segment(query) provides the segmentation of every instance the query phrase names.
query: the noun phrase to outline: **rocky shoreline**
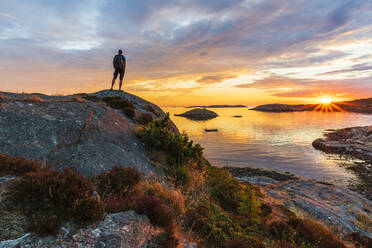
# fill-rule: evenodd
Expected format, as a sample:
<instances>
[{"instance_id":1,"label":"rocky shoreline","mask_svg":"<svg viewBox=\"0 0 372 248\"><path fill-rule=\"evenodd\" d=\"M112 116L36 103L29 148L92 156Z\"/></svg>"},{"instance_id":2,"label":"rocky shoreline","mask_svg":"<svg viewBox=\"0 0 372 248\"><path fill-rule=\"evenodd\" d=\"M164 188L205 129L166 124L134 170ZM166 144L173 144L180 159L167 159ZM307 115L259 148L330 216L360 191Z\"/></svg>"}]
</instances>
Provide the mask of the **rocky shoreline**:
<instances>
[{"instance_id":1,"label":"rocky shoreline","mask_svg":"<svg viewBox=\"0 0 372 248\"><path fill-rule=\"evenodd\" d=\"M348 163L340 163L341 166L355 174L359 180L358 182L353 182L350 184L350 188L364 195L368 199L372 200L372 126L366 126L364 127L353 127L336 130L329 130L324 134L324 138L316 139L312 144L314 148L329 154L338 154L345 160L352 160L352 164ZM356 159L360 161L353 161Z\"/></svg>"},{"instance_id":2,"label":"rocky shoreline","mask_svg":"<svg viewBox=\"0 0 372 248\"><path fill-rule=\"evenodd\" d=\"M369 218L372 212L372 203L359 194L344 187L316 181L303 179L292 174L255 168L241 168L227 167L231 174L241 181L246 183L250 183L256 185L260 191L263 201L269 205L276 204L282 205L299 216L306 218L312 218L330 227L333 232L344 237L346 239L348 234L358 232L372 239L372 219Z\"/></svg>"},{"instance_id":3,"label":"rocky shoreline","mask_svg":"<svg viewBox=\"0 0 372 248\"><path fill-rule=\"evenodd\" d=\"M348 154L353 156L366 162L372 162L372 126L367 126L363 127L354 127L341 129L328 132L324 135L326 137L317 139L312 143L313 147L324 152L334 154Z\"/></svg>"}]
</instances>

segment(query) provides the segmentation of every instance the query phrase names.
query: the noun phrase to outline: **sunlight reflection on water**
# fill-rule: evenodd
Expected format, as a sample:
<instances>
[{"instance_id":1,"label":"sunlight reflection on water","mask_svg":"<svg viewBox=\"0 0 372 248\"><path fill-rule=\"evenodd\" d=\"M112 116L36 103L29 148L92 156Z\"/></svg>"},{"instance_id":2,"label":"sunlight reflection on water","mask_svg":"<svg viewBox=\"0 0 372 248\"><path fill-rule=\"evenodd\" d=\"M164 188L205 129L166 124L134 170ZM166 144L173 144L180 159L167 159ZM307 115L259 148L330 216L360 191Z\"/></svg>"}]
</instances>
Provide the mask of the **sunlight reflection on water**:
<instances>
[{"instance_id":1,"label":"sunlight reflection on water","mask_svg":"<svg viewBox=\"0 0 372 248\"><path fill-rule=\"evenodd\" d=\"M219 117L212 120L199 122L189 120L185 118L173 116L189 110L185 108L178 108L164 107L164 111L169 112L172 119L180 130L185 132L197 143L201 144L205 149L205 154L208 160L214 164L221 166L256 167L290 172L305 178L330 181L339 184L344 184L355 177L339 165L339 155L328 155L314 149L311 144L317 138L321 137L323 132L327 129L335 129L354 126L361 126L372 125L372 115L348 113L298 112L294 113L267 113L249 110L245 108L225 108L209 109L219 114ZM218 128L218 132L205 132L205 128L212 129ZM242 118L234 118L233 115L242 115Z\"/></svg>"}]
</instances>

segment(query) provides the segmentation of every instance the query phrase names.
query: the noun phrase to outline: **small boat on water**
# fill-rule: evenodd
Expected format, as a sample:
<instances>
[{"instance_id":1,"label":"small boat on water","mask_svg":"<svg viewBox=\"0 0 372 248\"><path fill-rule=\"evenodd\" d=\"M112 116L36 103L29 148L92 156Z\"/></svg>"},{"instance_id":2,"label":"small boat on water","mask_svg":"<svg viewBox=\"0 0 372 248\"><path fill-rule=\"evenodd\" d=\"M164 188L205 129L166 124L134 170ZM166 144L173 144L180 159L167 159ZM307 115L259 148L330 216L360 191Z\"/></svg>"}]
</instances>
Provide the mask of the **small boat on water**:
<instances>
[{"instance_id":1,"label":"small boat on water","mask_svg":"<svg viewBox=\"0 0 372 248\"><path fill-rule=\"evenodd\" d=\"M218 132L218 129L205 129L205 132Z\"/></svg>"}]
</instances>

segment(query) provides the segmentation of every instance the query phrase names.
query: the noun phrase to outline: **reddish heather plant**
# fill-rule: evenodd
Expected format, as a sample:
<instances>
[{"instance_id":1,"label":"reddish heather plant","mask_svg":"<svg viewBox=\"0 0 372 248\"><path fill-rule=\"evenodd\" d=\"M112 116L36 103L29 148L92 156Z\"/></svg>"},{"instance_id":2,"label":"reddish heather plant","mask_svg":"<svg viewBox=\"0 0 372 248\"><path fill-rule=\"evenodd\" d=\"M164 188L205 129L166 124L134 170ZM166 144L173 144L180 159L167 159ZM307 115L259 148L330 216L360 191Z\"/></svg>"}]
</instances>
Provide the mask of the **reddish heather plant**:
<instances>
[{"instance_id":1,"label":"reddish heather plant","mask_svg":"<svg viewBox=\"0 0 372 248\"><path fill-rule=\"evenodd\" d=\"M11 157L5 154L0 154L0 176L11 175L18 176L22 176L30 172L35 172L43 170L50 168L46 166L37 161L32 161L24 159L26 158L20 157Z\"/></svg>"},{"instance_id":2,"label":"reddish heather plant","mask_svg":"<svg viewBox=\"0 0 372 248\"><path fill-rule=\"evenodd\" d=\"M61 225L61 221L59 217L55 215L48 216L44 215L35 215L33 216L28 218L27 229L32 231L40 235L40 236L57 235L59 228Z\"/></svg>"},{"instance_id":3,"label":"reddish heather plant","mask_svg":"<svg viewBox=\"0 0 372 248\"><path fill-rule=\"evenodd\" d=\"M92 198L93 187L90 181L72 169L67 169L61 172L50 170L45 170L33 172L29 172L20 179L14 182L11 187L13 204L18 207L29 219L30 228L36 227L45 222L50 217L53 221L44 228L38 228L34 231L44 234L52 234L63 220L74 220L80 222L90 222L100 220L103 216L103 204Z\"/></svg>"},{"instance_id":4,"label":"reddish heather plant","mask_svg":"<svg viewBox=\"0 0 372 248\"><path fill-rule=\"evenodd\" d=\"M126 194L132 191L134 187L140 182L141 178L139 172L132 168L124 168L116 166L109 171L104 172L99 175L95 177L94 181L102 198L109 198L115 195L121 198Z\"/></svg>"},{"instance_id":5,"label":"reddish heather plant","mask_svg":"<svg viewBox=\"0 0 372 248\"><path fill-rule=\"evenodd\" d=\"M158 198L154 196L152 196L144 195L144 196L139 199L138 198L137 205L135 211L140 214L144 214L149 217L151 223L156 226L164 227L168 227L172 225L173 223L173 214L169 207L168 207Z\"/></svg>"},{"instance_id":6,"label":"reddish heather plant","mask_svg":"<svg viewBox=\"0 0 372 248\"><path fill-rule=\"evenodd\" d=\"M152 238L149 245L150 248L158 248L163 247L170 248L174 248L178 247L179 241L175 236L175 230L174 226L169 226L171 227L164 228L166 229L162 232L152 237Z\"/></svg>"}]
</instances>

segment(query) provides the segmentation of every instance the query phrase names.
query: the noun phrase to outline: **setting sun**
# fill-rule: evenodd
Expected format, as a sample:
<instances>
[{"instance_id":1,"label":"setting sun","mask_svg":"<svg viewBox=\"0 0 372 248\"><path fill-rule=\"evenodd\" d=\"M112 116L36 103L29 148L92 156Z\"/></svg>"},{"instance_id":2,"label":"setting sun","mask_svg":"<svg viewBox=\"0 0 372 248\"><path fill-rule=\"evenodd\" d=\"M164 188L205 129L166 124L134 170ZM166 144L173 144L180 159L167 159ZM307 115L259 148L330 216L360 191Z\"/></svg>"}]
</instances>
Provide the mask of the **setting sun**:
<instances>
[{"instance_id":1,"label":"setting sun","mask_svg":"<svg viewBox=\"0 0 372 248\"><path fill-rule=\"evenodd\" d=\"M324 97L320 98L319 102L323 104L328 104L332 102L332 99L329 97Z\"/></svg>"}]
</instances>

